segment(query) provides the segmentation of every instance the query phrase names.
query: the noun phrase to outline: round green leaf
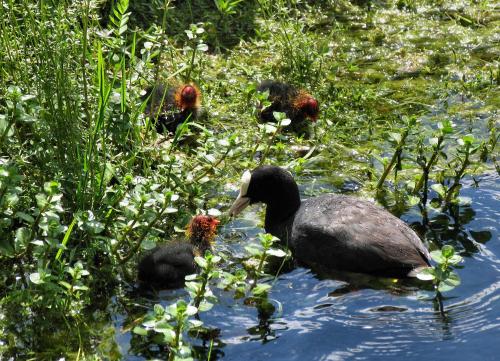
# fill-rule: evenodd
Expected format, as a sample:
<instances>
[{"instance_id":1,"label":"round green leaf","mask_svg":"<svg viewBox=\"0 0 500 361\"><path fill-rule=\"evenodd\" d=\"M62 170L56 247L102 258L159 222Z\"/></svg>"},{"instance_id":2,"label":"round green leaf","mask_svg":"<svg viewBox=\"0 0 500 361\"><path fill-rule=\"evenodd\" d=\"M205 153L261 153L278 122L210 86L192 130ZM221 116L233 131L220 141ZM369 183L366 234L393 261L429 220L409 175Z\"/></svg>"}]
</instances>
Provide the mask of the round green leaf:
<instances>
[{"instance_id":1,"label":"round green leaf","mask_svg":"<svg viewBox=\"0 0 500 361\"><path fill-rule=\"evenodd\" d=\"M418 273L417 273L416 277L421 280L427 281L436 279L435 278L435 274L434 269L429 267L430 268L425 268Z\"/></svg>"}]
</instances>

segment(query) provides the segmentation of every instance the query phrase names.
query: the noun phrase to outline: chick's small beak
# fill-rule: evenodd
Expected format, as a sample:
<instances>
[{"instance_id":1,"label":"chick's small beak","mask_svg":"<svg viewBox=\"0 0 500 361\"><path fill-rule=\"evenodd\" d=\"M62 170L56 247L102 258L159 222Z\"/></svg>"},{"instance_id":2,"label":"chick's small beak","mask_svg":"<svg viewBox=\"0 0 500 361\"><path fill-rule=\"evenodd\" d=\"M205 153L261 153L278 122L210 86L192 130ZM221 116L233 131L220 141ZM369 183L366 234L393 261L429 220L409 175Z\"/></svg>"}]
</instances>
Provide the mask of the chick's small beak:
<instances>
[{"instance_id":1,"label":"chick's small beak","mask_svg":"<svg viewBox=\"0 0 500 361\"><path fill-rule=\"evenodd\" d=\"M229 216L235 216L242 212L250 203L250 198L248 197L242 197L240 194L234 202L229 211Z\"/></svg>"}]
</instances>

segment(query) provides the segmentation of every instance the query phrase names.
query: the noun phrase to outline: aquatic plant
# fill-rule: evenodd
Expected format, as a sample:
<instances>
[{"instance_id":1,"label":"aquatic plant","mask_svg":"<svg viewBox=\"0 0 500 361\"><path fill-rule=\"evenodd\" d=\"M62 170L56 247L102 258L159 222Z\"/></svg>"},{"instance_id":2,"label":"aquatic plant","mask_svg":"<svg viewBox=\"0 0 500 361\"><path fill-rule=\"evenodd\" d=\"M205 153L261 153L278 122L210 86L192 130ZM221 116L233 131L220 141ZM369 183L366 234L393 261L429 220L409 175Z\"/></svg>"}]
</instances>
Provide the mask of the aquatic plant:
<instances>
[{"instance_id":1,"label":"aquatic plant","mask_svg":"<svg viewBox=\"0 0 500 361\"><path fill-rule=\"evenodd\" d=\"M444 245L441 250L437 250L431 251L431 258L437 263L435 266L424 269L417 274L417 278L418 278L424 281L432 281L435 289L435 293L434 300L436 303L439 311L443 317L446 317L443 301L442 293L453 290L455 288L460 285L461 281L457 273L452 270L464 259L460 255L456 254L455 249L450 245Z\"/></svg>"},{"instance_id":2,"label":"aquatic plant","mask_svg":"<svg viewBox=\"0 0 500 361\"><path fill-rule=\"evenodd\" d=\"M189 295L189 301L180 300L166 307L156 304L152 312L148 313L141 322L141 326L135 326L134 333L147 337L151 330L155 336L160 334L160 338L153 336L153 341L159 344L168 345L169 360L182 360L191 357L191 346L188 341L184 340L184 334L189 333L197 334L202 333L210 334L209 330L203 330L204 325L200 318L199 313L209 311L217 300L210 287L210 281L219 278L218 285L226 291L234 290L237 298L246 295L250 295L244 302L256 306L261 317L270 317L274 311L274 306L268 301L268 294L272 286L267 283L260 283L259 279L270 278L264 271L267 258L271 256L281 258L288 254L282 250L271 247L278 239L269 234L259 234L260 246L247 246L246 249L250 256L246 262L247 272L239 268L233 273L222 270L219 265L221 257L215 256L208 250L203 257L195 257L195 261L200 269L199 273L187 276L185 288ZM248 278L246 273L250 271L252 276Z\"/></svg>"},{"instance_id":3,"label":"aquatic plant","mask_svg":"<svg viewBox=\"0 0 500 361\"><path fill-rule=\"evenodd\" d=\"M460 284L460 278L452 269L460 263L461 263L463 259L460 255L456 254L452 245L446 245L440 250L431 251L431 257L437 264L433 267L426 268L417 274L417 277L422 280L428 281L432 281L436 287L437 292L444 292L452 290Z\"/></svg>"}]
</instances>

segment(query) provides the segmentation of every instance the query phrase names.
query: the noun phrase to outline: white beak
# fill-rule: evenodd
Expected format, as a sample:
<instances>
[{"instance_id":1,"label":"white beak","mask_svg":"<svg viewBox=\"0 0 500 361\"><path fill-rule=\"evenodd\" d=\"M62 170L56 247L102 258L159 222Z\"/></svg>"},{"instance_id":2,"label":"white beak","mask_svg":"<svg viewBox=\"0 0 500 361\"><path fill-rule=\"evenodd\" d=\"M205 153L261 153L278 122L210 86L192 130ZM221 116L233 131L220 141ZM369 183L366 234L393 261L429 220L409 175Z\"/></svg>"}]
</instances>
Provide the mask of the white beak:
<instances>
[{"instance_id":1,"label":"white beak","mask_svg":"<svg viewBox=\"0 0 500 361\"><path fill-rule=\"evenodd\" d=\"M235 216L242 212L250 203L250 198L248 197L241 197L241 195L239 195L232 205L229 211L229 216Z\"/></svg>"}]
</instances>

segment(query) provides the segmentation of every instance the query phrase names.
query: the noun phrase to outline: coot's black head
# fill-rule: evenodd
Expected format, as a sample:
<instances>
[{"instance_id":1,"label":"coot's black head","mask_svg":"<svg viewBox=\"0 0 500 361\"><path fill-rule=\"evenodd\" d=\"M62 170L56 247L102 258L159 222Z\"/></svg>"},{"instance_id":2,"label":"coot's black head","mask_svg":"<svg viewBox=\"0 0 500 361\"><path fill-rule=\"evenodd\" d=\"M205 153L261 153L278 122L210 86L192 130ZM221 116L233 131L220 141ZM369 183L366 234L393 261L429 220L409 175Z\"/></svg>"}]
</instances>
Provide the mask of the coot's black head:
<instances>
[{"instance_id":1,"label":"coot's black head","mask_svg":"<svg viewBox=\"0 0 500 361\"><path fill-rule=\"evenodd\" d=\"M300 206L300 199L298 187L292 176L288 171L276 166L260 166L251 171L247 171L242 175L240 193L229 211L230 216L234 216L238 214L249 205L260 202L264 203L279 213L281 212L285 215L295 212Z\"/></svg>"}]
</instances>

